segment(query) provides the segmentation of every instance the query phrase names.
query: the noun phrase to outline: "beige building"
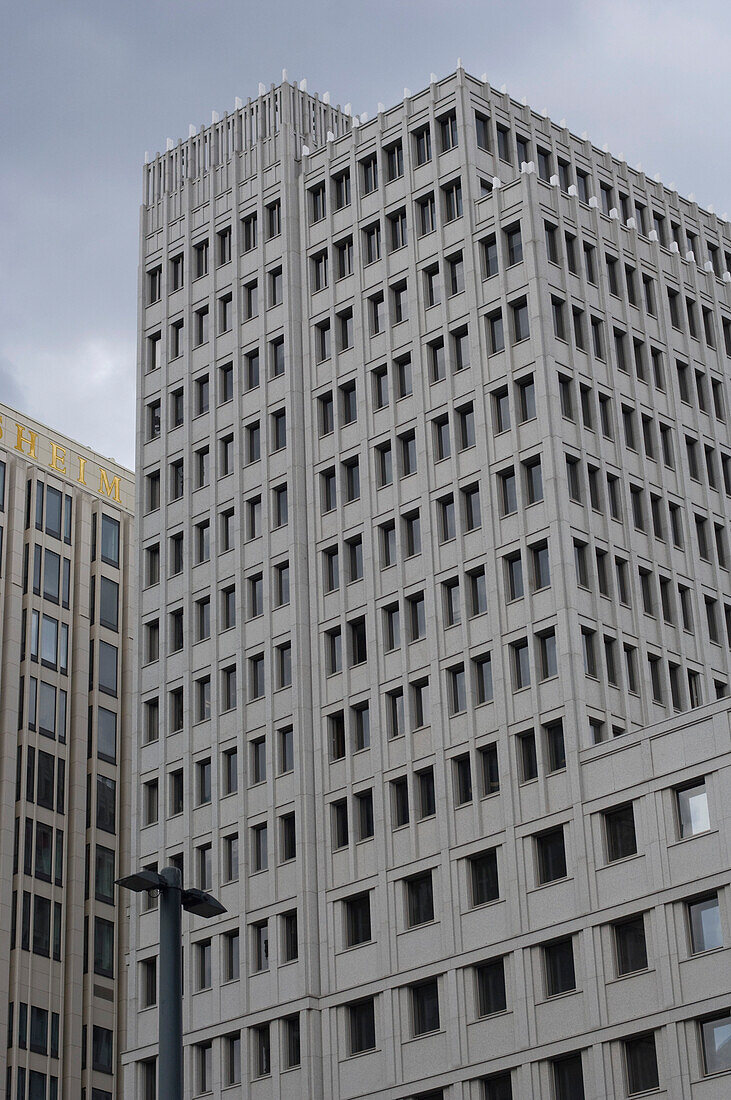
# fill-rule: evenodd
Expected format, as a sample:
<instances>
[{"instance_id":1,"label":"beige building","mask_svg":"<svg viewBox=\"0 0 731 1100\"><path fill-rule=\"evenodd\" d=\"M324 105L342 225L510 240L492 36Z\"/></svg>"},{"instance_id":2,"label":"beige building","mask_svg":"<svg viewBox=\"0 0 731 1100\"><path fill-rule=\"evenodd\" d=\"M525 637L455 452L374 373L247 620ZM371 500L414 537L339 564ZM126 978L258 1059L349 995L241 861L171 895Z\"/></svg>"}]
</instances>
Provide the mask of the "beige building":
<instances>
[{"instance_id":1,"label":"beige building","mask_svg":"<svg viewBox=\"0 0 731 1100\"><path fill-rule=\"evenodd\" d=\"M212 890L228 910L219 920L184 919L186 1096L346 1100L600 1100L648 1093L672 1100L720 1100L731 1092L728 683L731 670L729 368L731 364L731 234L727 222L460 69L365 121L285 81L146 164L140 253L137 490L139 519L138 736L133 741L130 868L177 862L188 884ZM143 897L130 901L129 1004L124 1096L156 1096L158 919Z\"/></svg>"},{"instance_id":2,"label":"beige building","mask_svg":"<svg viewBox=\"0 0 731 1100\"><path fill-rule=\"evenodd\" d=\"M132 551L134 486L131 472L0 403L0 867L0 1033L8 1039L0 1046L7 1096L13 1100L109 1100L116 1095L117 1029L123 987L119 979L114 877L123 854L123 824L127 816L120 789L127 778L131 675L130 563Z\"/></svg>"}]
</instances>

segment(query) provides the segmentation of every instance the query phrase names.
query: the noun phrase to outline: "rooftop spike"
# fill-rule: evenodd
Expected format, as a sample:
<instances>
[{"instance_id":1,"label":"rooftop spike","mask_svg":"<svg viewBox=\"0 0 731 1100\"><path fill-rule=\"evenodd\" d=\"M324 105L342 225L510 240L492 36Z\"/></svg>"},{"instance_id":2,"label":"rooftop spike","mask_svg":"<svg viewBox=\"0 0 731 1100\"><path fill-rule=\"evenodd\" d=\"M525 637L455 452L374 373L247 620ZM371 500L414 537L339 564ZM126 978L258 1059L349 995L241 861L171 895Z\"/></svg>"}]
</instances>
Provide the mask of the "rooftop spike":
<instances>
[{"instance_id":1,"label":"rooftop spike","mask_svg":"<svg viewBox=\"0 0 731 1100\"><path fill-rule=\"evenodd\" d=\"M191 124L189 124L188 131L188 137L191 138L195 136L196 134L196 129L195 125Z\"/></svg>"},{"instance_id":2,"label":"rooftop spike","mask_svg":"<svg viewBox=\"0 0 731 1100\"><path fill-rule=\"evenodd\" d=\"M265 95L266 93L266 87L264 83L259 81L258 86L258 95Z\"/></svg>"},{"instance_id":3,"label":"rooftop spike","mask_svg":"<svg viewBox=\"0 0 731 1100\"><path fill-rule=\"evenodd\" d=\"M170 151L174 148L174 144L173 139L167 137L166 142L166 151Z\"/></svg>"},{"instance_id":4,"label":"rooftop spike","mask_svg":"<svg viewBox=\"0 0 731 1100\"><path fill-rule=\"evenodd\" d=\"M500 88L500 92L503 94L507 94L508 89L506 84L502 84Z\"/></svg>"},{"instance_id":5,"label":"rooftop spike","mask_svg":"<svg viewBox=\"0 0 731 1100\"><path fill-rule=\"evenodd\" d=\"M300 81L300 90L302 91L307 92L307 79L305 78Z\"/></svg>"},{"instance_id":6,"label":"rooftop spike","mask_svg":"<svg viewBox=\"0 0 731 1100\"><path fill-rule=\"evenodd\" d=\"M432 84L437 83L438 79L437 75L436 74L432 72L430 75L430 83Z\"/></svg>"},{"instance_id":7,"label":"rooftop spike","mask_svg":"<svg viewBox=\"0 0 731 1100\"><path fill-rule=\"evenodd\" d=\"M219 121L219 115L217 111L213 110L211 113L211 123L213 124Z\"/></svg>"},{"instance_id":8,"label":"rooftop spike","mask_svg":"<svg viewBox=\"0 0 731 1100\"><path fill-rule=\"evenodd\" d=\"M457 62L457 70L459 70L463 68L463 66L461 57L458 57Z\"/></svg>"},{"instance_id":9,"label":"rooftop spike","mask_svg":"<svg viewBox=\"0 0 731 1100\"><path fill-rule=\"evenodd\" d=\"M385 105L381 102L379 101L377 106L377 110L379 114L384 113L385 111Z\"/></svg>"},{"instance_id":10,"label":"rooftop spike","mask_svg":"<svg viewBox=\"0 0 731 1100\"><path fill-rule=\"evenodd\" d=\"M412 93L410 89L405 87L404 86L403 94L403 98L406 99L411 98Z\"/></svg>"},{"instance_id":11,"label":"rooftop spike","mask_svg":"<svg viewBox=\"0 0 731 1100\"><path fill-rule=\"evenodd\" d=\"M282 71L282 75L281 77L282 83L284 83L288 82L288 78L287 69L283 67Z\"/></svg>"},{"instance_id":12,"label":"rooftop spike","mask_svg":"<svg viewBox=\"0 0 731 1100\"><path fill-rule=\"evenodd\" d=\"M322 98L322 102L327 105L329 105L331 100L330 92L328 91L327 91L323 94Z\"/></svg>"},{"instance_id":13,"label":"rooftop spike","mask_svg":"<svg viewBox=\"0 0 731 1100\"><path fill-rule=\"evenodd\" d=\"M235 109L240 111L243 107L243 102L242 98L237 96L236 98L235 96Z\"/></svg>"}]
</instances>

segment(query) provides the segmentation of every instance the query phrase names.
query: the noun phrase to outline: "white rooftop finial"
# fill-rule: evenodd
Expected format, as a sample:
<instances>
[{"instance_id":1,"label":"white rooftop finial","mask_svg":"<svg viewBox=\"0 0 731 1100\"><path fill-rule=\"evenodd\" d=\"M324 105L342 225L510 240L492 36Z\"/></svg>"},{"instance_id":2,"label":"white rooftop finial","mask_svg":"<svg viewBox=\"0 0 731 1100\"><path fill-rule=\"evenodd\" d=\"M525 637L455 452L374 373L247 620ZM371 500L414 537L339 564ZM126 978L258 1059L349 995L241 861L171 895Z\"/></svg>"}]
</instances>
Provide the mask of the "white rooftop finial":
<instances>
[{"instance_id":1,"label":"white rooftop finial","mask_svg":"<svg viewBox=\"0 0 731 1100\"><path fill-rule=\"evenodd\" d=\"M435 83L439 80L436 74L432 72L430 75L430 83Z\"/></svg>"},{"instance_id":2,"label":"white rooftop finial","mask_svg":"<svg viewBox=\"0 0 731 1100\"><path fill-rule=\"evenodd\" d=\"M609 148L608 143L604 143L602 147L603 151L606 153L610 152L609 151Z\"/></svg>"},{"instance_id":3,"label":"white rooftop finial","mask_svg":"<svg viewBox=\"0 0 731 1100\"><path fill-rule=\"evenodd\" d=\"M305 78L300 81L300 90L307 92L307 79Z\"/></svg>"},{"instance_id":4,"label":"white rooftop finial","mask_svg":"<svg viewBox=\"0 0 731 1100\"><path fill-rule=\"evenodd\" d=\"M149 151L146 150L144 154L144 163L147 164L149 163Z\"/></svg>"},{"instance_id":5,"label":"white rooftop finial","mask_svg":"<svg viewBox=\"0 0 731 1100\"><path fill-rule=\"evenodd\" d=\"M259 81L258 86L258 95L265 95L266 93L266 87L264 83Z\"/></svg>"},{"instance_id":6,"label":"white rooftop finial","mask_svg":"<svg viewBox=\"0 0 731 1100\"><path fill-rule=\"evenodd\" d=\"M235 109L240 111L243 107L243 102L242 98L237 96L236 98L235 96Z\"/></svg>"},{"instance_id":7,"label":"white rooftop finial","mask_svg":"<svg viewBox=\"0 0 731 1100\"><path fill-rule=\"evenodd\" d=\"M669 190L674 191L675 191L675 183L672 181L667 185Z\"/></svg>"},{"instance_id":8,"label":"white rooftop finial","mask_svg":"<svg viewBox=\"0 0 731 1100\"><path fill-rule=\"evenodd\" d=\"M288 69L284 68L282 70L282 83L284 83L288 81L288 77L287 70Z\"/></svg>"},{"instance_id":9,"label":"white rooftop finial","mask_svg":"<svg viewBox=\"0 0 731 1100\"><path fill-rule=\"evenodd\" d=\"M527 106L527 97L525 96L523 96L521 100L521 102L523 106Z\"/></svg>"},{"instance_id":10,"label":"white rooftop finial","mask_svg":"<svg viewBox=\"0 0 731 1100\"><path fill-rule=\"evenodd\" d=\"M323 95L322 98L322 102L325 104L329 105L331 100L330 92L326 91Z\"/></svg>"},{"instance_id":11,"label":"white rooftop finial","mask_svg":"<svg viewBox=\"0 0 731 1100\"><path fill-rule=\"evenodd\" d=\"M654 181L659 183L661 179L660 173L655 173L653 177Z\"/></svg>"},{"instance_id":12,"label":"white rooftop finial","mask_svg":"<svg viewBox=\"0 0 731 1100\"><path fill-rule=\"evenodd\" d=\"M412 94L410 89L406 87L404 87L403 92L403 98L406 99L411 98Z\"/></svg>"},{"instance_id":13,"label":"white rooftop finial","mask_svg":"<svg viewBox=\"0 0 731 1100\"><path fill-rule=\"evenodd\" d=\"M166 151L170 151L174 148L174 144L173 139L167 137L166 142Z\"/></svg>"},{"instance_id":14,"label":"white rooftop finial","mask_svg":"<svg viewBox=\"0 0 731 1100\"><path fill-rule=\"evenodd\" d=\"M636 167L636 171L641 173L643 170L642 162L638 162L638 163Z\"/></svg>"},{"instance_id":15,"label":"white rooftop finial","mask_svg":"<svg viewBox=\"0 0 731 1100\"><path fill-rule=\"evenodd\" d=\"M488 83L488 75L485 71L485 73L481 74L481 81L484 83Z\"/></svg>"},{"instance_id":16,"label":"white rooftop finial","mask_svg":"<svg viewBox=\"0 0 731 1100\"><path fill-rule=\"evenodd\" d=\"M584 130L581 135L582 140L586 141L587 139L588 141L588 131Z\"/></svg>"},{"instance_id":17,"label":"white rooftop finial","mask_svg":"<svg viewBox=\"0 0 731 1100\"><path fill-rule=\"evenodd\" d=\"M621 162L626 163L626 159L623 153L624 152L620 152L617 159Z\"/></svg>"},{"instance_id":18,"label":"white rooftop finial","mask_svg":"<svg viewBox=\"0 0 731 1100\"><path fill-rule=\"evenodd\" d=\"M350 116L352 112L352 107L351 103L346 103L343 108L343 112L346 116Z\"/></svg>"},{"instance_id":19,"label":"white rooftop finial","mask_svg":"<svg viewBox=\"0 0 731 1100\"><path fill-rule=\"evenodd\" d=\"M352 117L352 126L355 128L359 127L360 123L360 118L356 115Z\"/></svg>"},{"instance_id":20,"label":"white rooftop finial","mask_svg":"<svg viewBox=\"0 0 731 1100\"><path fill-rule=\"evenodd\" d=\"M688 195L688 201L692 202L696 202L696 197L694 192L690 192Z\"/></svg>"},{"instance_id":21,"label":"white rooftop finial","mask_svg":"<svg viewBox=\"0 0 731 1100\"><path fill-rule=\"evenodd\" d=\"M327 131L326 140L328 142L333 142L335 139L335 134L331 130Z\"/></svg>"},{"instance_id":22,"label":"white rooftop finial","mask_svg":"<svg viewBox=\"0 0 731 1100\"><path fill-rule=\"evenodd\" d=\"M367 121L369 116L367 112L361 112L359 118L359 123L363 123Z\"/></svg>"},{"instance_id":23,"label":"white rooftop finial","mask_svg":"<svg viewBox=\"0 0 731 1100\"><path fill-rule=\"evenodd\" d=\"M377 106L377 110L379 114L385 112L385 105L381 102L379 101Z\"/></svg>"},{"instance_id":24,"label":"white rooftop finial","mask_svg":"<svg viewBox=\"0 0 731 1100\"><path fill-rule=\"evenodd\" d=\"M547 108L544 107L542 111L541 110L542 117L547 118L549 113Z\"/></svg>"},{"instance_id":25,"label":"white rooftop finial","mask_svg":"<svg viewBox=\"0 0 731 1100\"><path fill-rule=\"evenodd\" d=\"M457 68L458 70L463 68L462 60L461 57L458 57L457 62Z\"/></svg>"},{"instance_id":26,"label":"white rooftop finial","mask_svg":"<svg viewBox=\"0 0 731 1100\"><path fill-rule=\"evenodd\" d=\"M506 84L502 84L500 88L500 92L503 94L507 94L508 89Z\"/></svg>"},{"instance_id":27,"label":"white rooftop finial","mask_svg":"<svg viewBox=\"0 0 731 1100\"><path fill-rule=\"evenodd\" d=\"M188 137L190 138L196 135L196 129L195 125L191 124L189 124L188 131Z\"/></svg>"},{"instance_id":28,"label":"white rooftop finial","mask_svg":"<svg viewBox=\"0 0 731 1100\"><path fill-rule=\"evenodd\" d=\"M706 208L709 213L715 213L713 204L708 204Z\"/></svg>"},{"instance_id":29,"label":"white rooftop finial","mask_svg":"<svg viewBox=\"0 0 731 1100\"><path fill-rule=\"evenodd\" d=\"M213 110L211 113L211 124L215 123L219 121L219 115L217 111Z\"/></svg>"},{"instance_id":30,"label":"white rooftop finial","mask_svg":"<svg viewBox=\"0 0 731 1100\"><path fill-rule=\"evenodd\" d=\"M560 124L561 128L565 129L567 125L567 122L565 118L564 118L560 120Z\"/></svg>"},{"instance_id":31,"label":"white rooftop finial","mask_svg":"<svg viewBox=\"0 0 731 1100\"><path fill-rule=\"evenodd\" d=\"M301 152L303 157L308 156L309 156L310 150L308 145L304 144L303 143Z\"/></svg>"}]
</instances>

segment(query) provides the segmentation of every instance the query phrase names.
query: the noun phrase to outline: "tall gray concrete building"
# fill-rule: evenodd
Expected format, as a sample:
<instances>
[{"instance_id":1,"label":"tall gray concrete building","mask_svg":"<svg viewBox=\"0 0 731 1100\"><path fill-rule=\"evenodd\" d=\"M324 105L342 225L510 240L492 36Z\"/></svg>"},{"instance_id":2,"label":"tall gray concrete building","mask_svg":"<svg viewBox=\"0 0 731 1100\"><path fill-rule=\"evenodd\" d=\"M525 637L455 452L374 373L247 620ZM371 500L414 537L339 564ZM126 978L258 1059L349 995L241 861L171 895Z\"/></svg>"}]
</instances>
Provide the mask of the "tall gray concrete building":
<instances>
[{"instance_id":1,"label":"tall gray concrete building","mask_svg":"<svg viewBox=\"0 0 731 1100\"><path fill-rule=\"evenodd\" d=\"M138 419L138 734L132 750L131 866L181 865L187 883L213 890L228 910L219 920L187 919L184 931L186 1096L412 1100L576 1100L639 1095L720 1100L731 1092L729 828L729 585L731 234L727 223L460 69L367 122L285 80L145 165L140 249ZM130 911L129 1004L124 1096L165 1097L155 1072L157 916L153 900L133 900Z\"/></svg>"},{"instance_id":2,"label":"tall gray concrete building","mask_svg":"<svg viewBox=\"0 0 731 1100\"><path fill-rule=\"evenodd\" d=\"M132 558L133 474L88 449L0 403L0 863L0 1031L5 1039L0 1052L0 1073L8 1100L110 1100L116 1095L117 1027L124 994L116 962L120 929L115 908L114 879L119 861L127 863L122 826L128 814L123 802L132 687L130 566Z\"/></svg>"}]
</instances>

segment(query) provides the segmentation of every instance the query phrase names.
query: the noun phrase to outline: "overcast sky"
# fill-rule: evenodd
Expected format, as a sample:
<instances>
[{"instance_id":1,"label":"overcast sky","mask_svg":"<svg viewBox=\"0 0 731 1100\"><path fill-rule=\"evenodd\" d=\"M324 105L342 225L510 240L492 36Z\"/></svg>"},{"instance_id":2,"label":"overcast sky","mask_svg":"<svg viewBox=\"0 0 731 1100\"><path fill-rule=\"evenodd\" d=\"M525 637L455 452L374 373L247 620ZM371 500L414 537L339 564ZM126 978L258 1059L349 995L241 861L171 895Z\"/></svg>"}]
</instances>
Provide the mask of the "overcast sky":
<instances>
[{"instance_id":1,"label":"overcast sky","mask_svg":"<svg viewBox=\"0 0 731 1100\"><path fill-rule=\"evenodd\" d=\"M731 54L731 6L727 0L588 0L337 0L259 0L258 4L241 0L29 0L5 8L0 49L0 86L4 108L0 172L0 399L129 465L133 464L136 295L141 167L146 149L153 154L212 116L233 108L235 97L256 96L259 82L278 82L285 67L291 80L307 77L309 88L372 116L379 100L390 106L402 98L404 85L415 92L428 85L430 73L448 75L461 55L465 68L528 102L627 159L721 213L731 209L731 142L729 138L729 58Z\"/></svg>"}]
</instances>

